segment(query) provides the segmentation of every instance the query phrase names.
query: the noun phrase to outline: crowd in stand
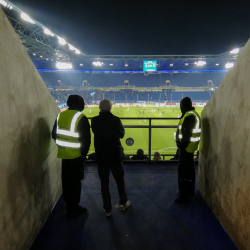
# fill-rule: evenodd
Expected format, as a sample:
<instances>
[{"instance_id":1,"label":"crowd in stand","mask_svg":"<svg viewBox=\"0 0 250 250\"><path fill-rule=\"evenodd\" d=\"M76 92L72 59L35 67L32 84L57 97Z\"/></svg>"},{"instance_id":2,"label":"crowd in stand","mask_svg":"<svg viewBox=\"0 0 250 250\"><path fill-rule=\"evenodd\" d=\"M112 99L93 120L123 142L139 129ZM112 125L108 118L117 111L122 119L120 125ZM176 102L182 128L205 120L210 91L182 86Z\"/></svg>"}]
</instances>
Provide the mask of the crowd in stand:
<instances>
[{"instance_id":1,"label":"crowd in stand","mask_svg":"<svg viewBox=\"0 0 250 250\"><path fill-rule=\"evenodd\" d=\"M92 89L94 90L65 90L51 91L51 95L55 100L57 104L62 104L66 103L69 96L75 94L80 96L84 99L86 104L92 104L103 99L103 98L118 102L125 102L127 99L127 102L135 101L137 100L137 96L138 94L140 100L144 100L144 101L148 100L148 97L142 97L145 96L147 92L143 91L134 91L131 89L124 89L117 91L106 91L98 90ZM153 99L158 100L159 98L159 93L152 93L150 91L151 95L150 101L153 97Z\"/></svg>"}]
</instances>

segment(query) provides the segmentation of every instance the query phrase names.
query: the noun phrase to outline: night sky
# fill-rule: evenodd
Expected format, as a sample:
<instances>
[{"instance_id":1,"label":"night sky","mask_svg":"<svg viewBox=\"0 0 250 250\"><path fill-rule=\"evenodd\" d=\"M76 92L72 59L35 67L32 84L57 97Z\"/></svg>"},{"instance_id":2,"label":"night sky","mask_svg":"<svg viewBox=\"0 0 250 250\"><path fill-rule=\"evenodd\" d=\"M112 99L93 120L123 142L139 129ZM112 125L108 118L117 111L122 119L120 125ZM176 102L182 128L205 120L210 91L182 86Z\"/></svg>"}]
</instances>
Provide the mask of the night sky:
<instances>
[{"instance_id":1,"label":"night sky","mask_svg":"<svg viewBox=\"0 0 250 250\"><path fill-rule=\"evenodd\" d=\"M129 0L125 1L119 0L93 0L89 1L85 0L60 0L56 1L48 0L12 0L11 2L16 5L32 17L43 24L77 48L82 52L89 55L156 55L173 54L177 55L206 54L216 54L225 52L245 44L249 38L250 30L250 0L246 1L204 0L174 0L170 1L166 0Z\"/></svg>"}]
</instances>

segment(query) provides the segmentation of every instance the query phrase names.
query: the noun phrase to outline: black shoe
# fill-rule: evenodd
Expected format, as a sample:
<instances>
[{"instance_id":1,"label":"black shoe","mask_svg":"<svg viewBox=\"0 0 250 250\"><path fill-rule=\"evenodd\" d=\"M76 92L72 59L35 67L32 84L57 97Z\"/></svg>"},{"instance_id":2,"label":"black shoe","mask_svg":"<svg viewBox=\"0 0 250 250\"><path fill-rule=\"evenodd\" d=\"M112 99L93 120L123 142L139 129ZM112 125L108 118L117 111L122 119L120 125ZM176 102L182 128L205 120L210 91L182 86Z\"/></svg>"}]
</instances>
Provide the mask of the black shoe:
<instances>
[{"instance_id":1,"label":"black shoe","mask_svg":"<svg viewBox=\"0 0 250 250\"><path fill-rule=\"evenodd\" d=\"M190 201L188 197L180 197L180 196L173 201L178 204L181 203L189 203Z\"/></svg>"},{"instance_id":2,"label":"black shoe","mask_svg":"<svg viewBox=\"0 0 250 250\"><path fill-rule=\"evenodd\" d=\"M66 215L69 217L72 217L84 214L87 210L87 209L88 208L79 206L75 209L70 211L67 211Z\"/></svg>"}]
</instances>

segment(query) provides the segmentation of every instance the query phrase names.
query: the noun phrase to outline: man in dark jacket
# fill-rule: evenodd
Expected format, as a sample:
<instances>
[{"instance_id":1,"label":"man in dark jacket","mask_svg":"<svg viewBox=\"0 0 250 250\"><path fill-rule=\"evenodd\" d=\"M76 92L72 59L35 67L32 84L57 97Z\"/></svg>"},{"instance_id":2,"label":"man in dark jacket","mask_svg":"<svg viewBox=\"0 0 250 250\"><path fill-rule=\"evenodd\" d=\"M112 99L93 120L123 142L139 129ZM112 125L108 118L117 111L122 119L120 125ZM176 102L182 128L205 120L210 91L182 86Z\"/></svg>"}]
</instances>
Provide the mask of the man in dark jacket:
<instances>
[{"instance_id":1,"label":"man in dark jacket","mask_svg":"<svg viewBox=\"0 0 250 250\"><path fill-rule=\"evenodd\" d=\"M189 202L189 195L193 195L195 191L195 180L194 157L194 152L195 146L192 145L194 144L191 140L193 130L197 124L200 124L200 120L199 116L192 105L192 100L188 97L186 97L181 100L180 104L180 108L182 113L178 127L176 135L176 143L179 150L178 178L179 193L179 197L175 199L175 203L182 203ZM198 148L199 140L196 143ZM188 113L193 114L187 116ZM179 129L181 126L181 132ZM186 150L191 149L192 150Z\"/></svg>"},{"instance_id":2,"label":"man in dark jacket","mask_svg":"<svg viewBox=\"0 0 250 250\"><path fill-rule=\"evenodd\" d=\"M104 98L100 103L100 111L99 115L91 119L91 124L92 130L94 134L94 143L99 176L101 181L101 189L103 200L103 206L104 212L106 216L111 216L112 205L111 202L111 197L109 189L109 177L110 169L112 173L117 184L118 191L120 200L119 201L120 206L120 210L125 210L132 204L128 200L125 188L124 173L123 165L122 161L123 155L123 148L119 139L124 137L125 131L120 119L112 114L110 111L112 105L110 101Z\"/></svg>"},{"instance_id":3,"label":"man in dark jacket","mask_svg":"<svg viewBox=\"0 0 250 250\"><path fill-rule=\"evenodd\" d=\"M66 204L67 215L72 216L84 213L88 209L79 205L80 200L81 188L81 181L84 177L84 162L90 146L91 141L90 126L88 120L85 115L81 113L84 108L84 101L82 97L77 95L70 95L67 102L68 110L62 112L56 120L52 132L52 138L54 139L58 146L58 158L62 158L62 182L63 194L64 200ZM70 140L76 140L80 142L79 149L65 146L63 145L59 145L58 144L58 140L63 140L63 136L66 138L64 138L70 145ZM73 138L68 130L71 130L72 124L72 121L75 125L75 128L72 129L77 131L76 135L79 138ZM75 119L72 119L72 115L79 118ZM60 135L60 131L65 131L63 132Z\"/></svg>"}]
</instances>

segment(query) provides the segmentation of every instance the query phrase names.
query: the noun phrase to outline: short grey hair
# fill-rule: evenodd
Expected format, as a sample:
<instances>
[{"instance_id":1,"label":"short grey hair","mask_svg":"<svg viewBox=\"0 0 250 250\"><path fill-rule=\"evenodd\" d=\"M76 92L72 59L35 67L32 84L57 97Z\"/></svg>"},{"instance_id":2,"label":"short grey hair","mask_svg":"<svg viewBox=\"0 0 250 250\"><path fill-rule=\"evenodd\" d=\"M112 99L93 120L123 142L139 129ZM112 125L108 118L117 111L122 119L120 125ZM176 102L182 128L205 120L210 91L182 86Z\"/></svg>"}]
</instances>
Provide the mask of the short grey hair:
<instances>
[{"instance_id":1,"label":"short grey hair","mask_svg":"<svg viewBox=\"0 0 250 250\"><path fill-rule=\"evenodd\" d=\"M109 111L111 109L112 105L111 101L107 99L103 99L102 101L101 99L100 106L100 110L103 111Z\"/></svg>"}]
</instances>

